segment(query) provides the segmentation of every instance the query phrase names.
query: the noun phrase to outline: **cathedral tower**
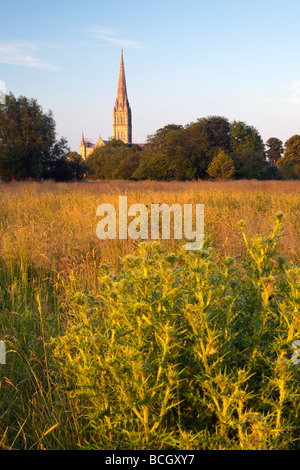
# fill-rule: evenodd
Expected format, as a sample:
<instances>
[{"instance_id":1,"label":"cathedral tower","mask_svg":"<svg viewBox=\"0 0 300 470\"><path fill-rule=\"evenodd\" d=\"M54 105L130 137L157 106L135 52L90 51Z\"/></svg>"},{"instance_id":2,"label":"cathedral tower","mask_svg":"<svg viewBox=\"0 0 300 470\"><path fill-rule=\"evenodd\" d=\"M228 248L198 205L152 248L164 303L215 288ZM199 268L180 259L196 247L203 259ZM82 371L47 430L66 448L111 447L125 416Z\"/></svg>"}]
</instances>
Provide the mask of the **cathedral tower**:
<instances>
[{"instance_id":1,"label":"cathedral tower","mask_svg":"<svg viewBox=\"0 0 300 470\"><path fill-rule=\"evenodd\" d=\"M125 143L132 144L132 128L131 109L128 101L126 85L124 65L123 56L123 49L121 55L121 60L119 76L118 89L117 96L113 112L113 138L122 140Z\"/></svg>"}]
</instances>

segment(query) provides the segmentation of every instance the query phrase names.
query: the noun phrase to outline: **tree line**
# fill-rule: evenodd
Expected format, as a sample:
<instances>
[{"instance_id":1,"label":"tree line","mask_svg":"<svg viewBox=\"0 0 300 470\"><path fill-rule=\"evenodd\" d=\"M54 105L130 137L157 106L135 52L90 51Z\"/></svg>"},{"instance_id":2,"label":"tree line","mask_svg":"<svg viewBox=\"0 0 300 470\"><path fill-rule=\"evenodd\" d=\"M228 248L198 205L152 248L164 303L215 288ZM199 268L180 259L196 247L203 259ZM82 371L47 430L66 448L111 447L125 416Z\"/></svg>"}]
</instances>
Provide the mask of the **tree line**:
<instances>
[{"instance_id":1,"label":"tree line","mask_svg":"<svg viewBox=\"0 0 300 470\"><path fill-rule=\"evenodd\" d=\"M229 122L227 118L219 116L210 116L205 118L201 118L185 126L172 124L157 130L155 134L148 137L145 147L141 148L136 145L129 146L120 141L114 140L109 141L106 146L97 148L88 158L86 162L90 179L129 179L138 180L142 179L165 180L224 179L234 178L239 179L295 179L300 178L300 135L291 136L284 145L280 139L273 137L264 144L259 132L252 126L240 121Z\"/></svg>"},{"instance_id":2,"label":"tree line","mask_svg":"<svg viewBox=\"0 0 300 470\"><path fill-rule=\"evenodd\" d=\"M147 143L143 146L124 144L121 140L111 139L102 147L96 148L84 162L78 152L71 152L65 138L56 139L55 124L51 111L45 113L35 100L23 97L15 98L12 94L8 94L5 104L0 105L0 175L4 180L37 179L53 179L58 181L79 180L86 178L111 180L113 179L140 180L144 179L163 180L228 179L300 179L300 135L294 135L284 143L274 136L265 143L256 128L241 121L229 121L226 117L212 116L201 118L185 126L174 124L166 125L147 138Z\"/></svg>"}]
</instances>

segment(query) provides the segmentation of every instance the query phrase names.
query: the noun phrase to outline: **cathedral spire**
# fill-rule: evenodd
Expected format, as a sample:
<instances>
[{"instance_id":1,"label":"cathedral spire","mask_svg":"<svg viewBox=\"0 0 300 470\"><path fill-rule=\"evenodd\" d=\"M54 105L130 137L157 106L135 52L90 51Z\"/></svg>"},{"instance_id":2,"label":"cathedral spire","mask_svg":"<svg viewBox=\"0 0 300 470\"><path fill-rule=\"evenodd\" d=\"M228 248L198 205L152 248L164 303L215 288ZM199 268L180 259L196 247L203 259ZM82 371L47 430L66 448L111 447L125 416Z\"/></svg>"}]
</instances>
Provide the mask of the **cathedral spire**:
<instances>
[{"instance_id":1,"label":"cathedral spire","mask_svg":"<svg viewBox=\"0 0 300 470\"><path fill-rule=\"evenodd\" d=\"M117 96L116 105L122 105L124 108L127 104L128 106L127 90L126 85L125 72L123 56L123 48L121 51L121 58L119 76L118 87L118 91Z\"/></svg>"},{"instance_id":2,"label":"cathedral spire","mask_svg":"<svg viewBox=\"0 0 300 470\"><path fill-rule=\"evenodd\" d=\"M84 133L82 131L82 136L80 146L80 155L84 158L82 159L86 159L86 146L84 137Z\"/></svg>"},{"instance_id":3,"label":"cathedral spire","mask_svg":"<svg viewBox=\"0 0 300 470\"><path fill-rule=\"evenodd\" d=\"M85 144L84 135L82 131L82 135L81 144L79 145L84 146Z\"/></svg>"},{"instance_id":4,"label":"cathedral spire","mask_svg":"<svg viewBox=\"0 0 300 470\"><path fill-rule=\"evenodd\" d=\"M117 97L116 99L113 116L113 138L119 139L126 143L132 143L132 132L131 115L131 111L127 95L127 89L126 84L124 63L123 54L123 48L121 51L121 58L119 76Z\"/></svg>"}]
</instances>

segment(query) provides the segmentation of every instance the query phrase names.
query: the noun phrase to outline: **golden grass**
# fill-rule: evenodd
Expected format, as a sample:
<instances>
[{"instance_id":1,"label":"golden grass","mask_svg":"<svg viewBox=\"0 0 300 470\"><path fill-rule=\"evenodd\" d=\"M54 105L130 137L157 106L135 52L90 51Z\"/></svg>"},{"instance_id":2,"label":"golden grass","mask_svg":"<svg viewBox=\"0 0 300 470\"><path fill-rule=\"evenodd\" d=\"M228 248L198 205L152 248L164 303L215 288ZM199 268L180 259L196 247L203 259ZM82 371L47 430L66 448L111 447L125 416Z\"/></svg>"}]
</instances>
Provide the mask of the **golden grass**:
<instances>
[{"instance_id":1,"label":"golden grass","mask_svg":"<svg viewBox=\"0 0 300 470\"><path fill-rule=\"evenodd\" d=\"M131 240L99 240L96 235L96 226L99 220L96 216L96 209L100 203L110 203L118 207L118 195L128 195L128 205L139 202L147 205L153 203L180 203L205 204L205 233L220 254L235 255L243 253L243 245L237 223L242 218L248 223L246 230L251 235L259 233L266 235L270 232L276 211L284 212L285 234L281 241L281 254L289 257L294 261L299 259L300 209L300 181L277 181L181 182L155 182L99 181L81 183L29 182L9 184L0 183L0 256L6 263L21 260L36 267L60 269L72 265L83 269L92 267L93 259L117 263L119 257L133 250L135 245ZM165 243L171 247L176 243L172 240Z\"/></svg>"}]
</instances>

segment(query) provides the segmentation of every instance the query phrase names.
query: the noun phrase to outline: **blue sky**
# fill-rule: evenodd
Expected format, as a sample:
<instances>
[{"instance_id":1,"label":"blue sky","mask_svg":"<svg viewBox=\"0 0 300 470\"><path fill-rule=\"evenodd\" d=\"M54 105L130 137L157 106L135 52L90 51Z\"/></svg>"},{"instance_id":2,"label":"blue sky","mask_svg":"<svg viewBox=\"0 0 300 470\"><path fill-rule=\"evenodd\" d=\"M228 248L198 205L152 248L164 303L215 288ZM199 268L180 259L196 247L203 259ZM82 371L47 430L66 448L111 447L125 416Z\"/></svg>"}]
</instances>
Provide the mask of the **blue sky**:
<instances>
[{"instance_id":1,"label":"blue sky","mask_svg":"<svg viewBox=\"0 0 300 470\"><path fill-rule=\"evenodd\" d=\"M277 137L285 142L292 135L300 132L299 112L300 108L300 0L221 0L172 0L84 0L51 0L11 0L2 3L0 13L0 80L5 82L7 92L12 91L15 96L25 95L30 98L36 98L45 111L51 109L57 124L58 137L65 136L72 150L79 150L81 132L94 141L101 135L104 140L112 136L112 112L116 97L121 49L123 47L128 95L133 117L133 142L143 142L160 127L172 123L185 125L202 117L212 115L224 116L231 120L242 120L257 128L265 141L270 137Z\"/></svg>"}]
</instances>

